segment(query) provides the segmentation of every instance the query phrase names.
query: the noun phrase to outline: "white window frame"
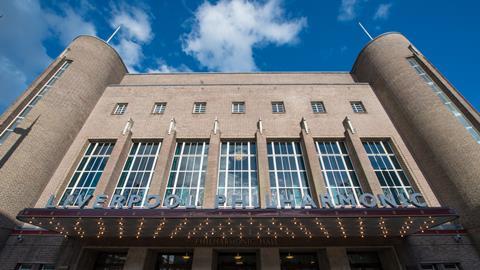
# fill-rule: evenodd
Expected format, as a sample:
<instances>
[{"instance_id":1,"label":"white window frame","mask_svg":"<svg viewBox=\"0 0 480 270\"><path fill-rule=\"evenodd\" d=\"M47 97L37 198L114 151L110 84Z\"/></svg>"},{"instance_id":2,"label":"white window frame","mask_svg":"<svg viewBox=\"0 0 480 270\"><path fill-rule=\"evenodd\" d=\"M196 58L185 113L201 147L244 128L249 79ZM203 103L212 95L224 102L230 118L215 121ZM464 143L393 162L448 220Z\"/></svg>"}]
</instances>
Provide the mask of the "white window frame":
<instances>
[{"instance_id":1,"label":"white window frame","mask_svg":"<svg viewBox=\"0 0 480 270\"><path fill-rule=\"evenodd\" d=\"M77 189L81 191L86 190L88 195L90 190L90 194L93 194L98 184L98 181L95 186L92 186L93 180L91 181L90 186L86 187L87 186L78 187L79 183L81 180L83 175L88 174L99 174L99 180L104 171L105 167L100 170L85 170L89 164L93 157L96 159L92 165L94 168L101 158L105 159L105 166L111 156L111 152L107 154L98 154L94 154L98 147L111 147L112 152L115 146L115 142L101 142L97 141L95 142L90 142L83 154L77 165L75 170L70 179L58 203L60 205L64 198L66 199L68 195L73 195ZM74 178L78 172L78 177L76 177L74 185L71 188L70 185ZM76 205L78 199L78 195L74 200L73 205ZM88 151L93 144L93 149L87 154ZM83 161L86 157L87 159L84 164ZM100 148L100 153L101 153L103 148ZM81 167L79 166L84 165Z\"/></svg>"},{"instance_id":2,"label":"white window frame","mask_svg":"<svg viewBox=\"0 0 480 270\"><path fill-rule=\"evenodd\" d=\"M271 101L272 109L272 113L285 113L285 105L283 101L273 101L272 103Z\"/></svg>"},{"instance_id":3,"label":"white window frame","mask_svg":"<svg viewBox=\"0 0 480 270\"><path fill-rule=\"evenodd\" d=\"M232 113L238 113L236 114L245 113L245 102L232 102Z\"/></svg>"},{"instance_id":4,"label":"white window frame","mask_svg":"<svg viewBox=\"0 0 480 270\"><path fill-rule=\"evenodd\" d=\"M357 205L359 205L359 197L356 190L360 190L360 194L364 192L359 181L358 175L356 173L352 162L345 144L343 141L337 140L332 140L330 141L315 141L317 152L317 156L319 160L321 167L322 172L327 190L334 205L337 205L335 201L334 195L332 189L335 188L339 190L342 189L350 189L354 195ZM349 185L344 187L338 186L331 186L329 177L327 172L345 172L347 176ZM326 169L326 165L324 162L323 157L340 157L344 170L340 169ZM321 153L320 143L334 143L340 153ZM359 183L358 187L354 185L352 178L350 174L351 173L355 174ZM346 159L350 159L350 164L352 164L352 169L348 169ZM343 154L342 149L341 145L342 143L346 152ZM335 175L333 181L336 183ZM331 163L330 158L328 163ZM335 166L340 168L340 165ZM330 165L330 168L334 166Z\"/></svg>"},{"instance_id":5,"label":"white window frame","mask_svg":"<svg viewBox=\"0 0 480 270\"><path fill-rule=\"evenodd\" d=\"M217 194L220 195L224 195L226 199L225 208L233 207L230 200L227 195L229 189L237 190L248 190L248 204L246 207L252 208L255 206L253 199L256 194L257 205L259 202L259 197L258 174L258 166L257 169L252 169L252 164L251 160L253 156L257 161L257 155L255 150L255 153L251 153L251 146L256 147L256 143L248 141L226 141L221 143L220 149L223 149L223 146L226 145L226 153L224 154L220 150L218 170L217 185ZM239 171L234 169L230 170L229 165L229 158L235 157L236 153L230 155L230 149L233 147L237 147L237 143L244 147L245 143L248 150L246 154L246 158L248 161L247 170L240 169ZM228 186L229 174L234 174L237 173L248 173L248 187L242 187L244 186L236 187L235 182L233 186ZM254 196L253 191L252 180L251 175L253 173L257 175L257 180L256 193ZM224 186L220 186L220 177L221 173L225 173ZM225 158L225 169L221 169L222 165L222 158ZM220 188L223 188L224 193L220 194L219 191Z\"/></svg>"},{"instance_id":6,"label":"white window frame","mask_svg":"<svg viewBox=\"0 0 480 270\"><path fill-rule=\"evenodd\" d=\"M326 109L323 101L311 101L311 106L313 113L319 114L324 113L326 113Z\"/></svg>"},{"instance_id":7,"label":"white window frame","mask_svg":"<svg viewBox=\"0 0 480 270\"><path fill-rule=\"evenodd\" d=\"M156 102L154 105L152 112L152 114L163 114L165 112L167 104L167 102Z\"/></svg>"},{"instance_id":8,"label":"white window frame","mask_svg":"<svg viewBox=\"0 0 480 270\"><path fill-rule=\"evenodd\" d=\"M129 198L132 194L138 195L140 190L144 190L141 206L145 205L146 196L150 187L151 180L155 172L156 163L158 158L158 156L162 143L158 141L137 141L132 143L126 160L123 167L115 188L114 193L120 195L124 195L126 190L132 190L129 194L125 201L128 202ZM140 173L144 174L148 173L149 175L146 185L143 187L131 187L127 186L128 180L132 173L136 173L135 177ZM135 163L137 159L140 159L140 164L143 158L153 158L152 167L147 169L141 170L132 170ZM142 144L144 144L145 148L150 144L158 144L156 151L152 154L153 153L144 154L146 153L139 153ZM123 185L119 186L121 178L125 172L127 174L124 181ZM130 157L133 158L128 169L126 166ZM133 154L132 151L135 145L138 145ZM133 189L137 189L136 193L133 194Z\"/></svg>"},{"instance_id":9,"label":"white window frame","mask_svg":"<svg viewBox=\"0 0 480 270\"><path fill-rule=\"evenodd\" d=\"M193 112L191 113L198 114L206 113L206 110L207 102L195 102L193 108Z\"/></svg>"},{"instance_id":10,"label":"white window frame","mask_svg":"<svg viewBox=\"0 0 480 270\"><path fill-rule=\"evenodd\" d=\"M425 82L432 90L438 97L443 104L453 115L460 123L470 134L477 143L480 144L480 132L474 128L472 124L459 109L445 93L441 89L439 85L435 82L432 79L414 57L409 57L411 58L406 58L411 66L416 72Z\"/></svg>"},{"instance_id":11,"label":"white window frame","mask_svg":"<svg viewBox=\"0 0 480 270\"><path fill-rule=\"evenodd\" d=\"M200 141L190 142L176 142L175 152L170 169L169 176L167 180L167 185L164 200L164 204L167 196L168 190L173 191L169 194L176 194L177 189L184 189L187 187L179 187L178 182L180 173L191 172L190 185L189 190L195 190L195 201L194 205L199 206L203 205L204 194L200 201L200 192L205 190L205 182L202 187L201 184L202 175L206 181L206 174L207 168L203 169L204 163L208 163L208 153L209 143L206 141ZM194 162L196 157L200 157L199 170L179 170L183 159L187 158L187 162ZM191 154L191 153L184 154L183 152L186 144L196 144L196 150L200 145L202 149L199 155L195 153ZM198 172L197 184L196 187L192 187L192 180L195 172ZM169 186L170 179L173 174L174 178L173 186ZM174 169L174 161L177 156L178 160L176 167ZM187 202L183 202L183 204L191 204L191 200ZM178 147L180 147L180 154L177 154Z\"/></svg>"},{"instance_id":12,"label":"white window frame","mask_svg":"<svg viewBox=\"0 0 480 270\"><path fill-rule=\"evenodd\" d=\"M365 113L367 112L365 107L362 101L351 101L351 106L354 113Z\"/></svg>"},{"instance_id":13,"label":"white window frame","mask_svg":"<svg viewBox=\"0 0 480 270\"><path fill-rule=\"evenodd\" d=\"M116 105L112 114L115 115L121 115L125 114L126 111L128 106L128 103L116 103Z\"/></svg>"},{"instance_id":14,"label":"white window frame","mask_svg":"<svg viewBox=\"0 0 480 270\"><path fill-rule=\"evenodd\" d=\"M2 132L0 132L0 144L1 146L6 139L25 118L31 110L43 97L53 86L56 82L71 64L73 62L70 60L65 60L58 70L57 70L35 95L28 103L20 112Z\"/></svg>"},{"instance_id":15,"label":"white window frame","mask_svg":"<svg viewBox=\"0 0 480 270\"><path fill-rule=\"evenodd\" d=\"M273 153L269 154L267 149L267 158L270 157L272 158L274 168L270 168L270 161L268 170L269 174L273 172L275 176L275 187L270 187L270 194L273 195L273 190L275 190L277 195L276 201L277 207L281 207L280 188L285 189L300 189L301 194L302 198L306 195L312 196L309 185L308 170L303 153L297 153L295 144L299 144L297 145L301 152L301 144L297 141L271 141L267 143L271 146L272 152ZM279 187L279 179L278 174L284 172L295 173L299 182L297 187L285 187L287 186ZM277 164L276 157L294 157L295 163L295 169L291 170L281 169L283 170L278 170L278 166ZM280 143L291 144L293 153L284 154L276 153L275 150L275 143ZM305 170L300 170L298 161L298 157L302 158ZM307 186L303 186L301 174L304 173ZM301 206L295 203L295 208L300 208ZM289 166L292 167L292 163L291 165L289 161ZM294 198L286 198L290 199L294 200ZM309 191L306 194L305 190ZM293 178L292 181L293 184Z\"/></svg>"},{"instance_id":16,"label":"white window frame","mask_svg":"<svg viewBox=\"0 0 480 270\"><path fill-rule=\"evenodd\" d=\"M390 185L385 181L386 185L382 185L380 179L377 178L382 189L382 191L389 190L393 195L393 190L402 189L405 197L411 194L407 189L414 191L414 187L412 186L411 181L402 166L398 158L395 153L391 153L388 152L384 144L389 144L390 149L393 151L393 145L389 141L383 140L373 140L369 141L364 141L363 144L367 153L367 157L373 157L378 164L382 163L386 165L381 157L387 157L389 164L388 164L392 169L375 169L372 163L372 167L375 173L380 172L384 177L386 179L385 173L393 172L397 178L400 185ZM374 146L378 153L368 153L366 146L367 144L372 150ZM399 172L403 173L409 185L404 184ZM395 158L401 169L396 168L392 159ZM375 143L380 143L381 148L379 149L375 145Z\"/></svg>"}]
</instances>

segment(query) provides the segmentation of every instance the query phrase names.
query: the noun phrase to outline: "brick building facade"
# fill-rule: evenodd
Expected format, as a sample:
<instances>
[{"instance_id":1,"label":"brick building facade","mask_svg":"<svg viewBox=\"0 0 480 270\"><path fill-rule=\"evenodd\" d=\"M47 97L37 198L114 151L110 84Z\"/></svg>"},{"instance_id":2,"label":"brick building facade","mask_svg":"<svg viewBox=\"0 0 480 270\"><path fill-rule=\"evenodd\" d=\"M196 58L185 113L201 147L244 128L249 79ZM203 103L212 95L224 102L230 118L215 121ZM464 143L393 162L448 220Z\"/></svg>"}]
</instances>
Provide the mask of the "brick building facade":
<instances>
[{"instance_id":1,"label":"brick building facade","mask_svg":"<svg viewBox=\"0 0 480 270\"><path fill-rule=\"evenodd\" d=\"M109 45L94 37L79 36L0 118L0 223L0 269L145 269L480 269L479 232L480 122L479 114L410 42L399 33L389 33L372 40L360 53L351 72L211 73L129 74L119 56ZM368 206L367 193L378 199L378 207ZM391 203L383 208L378 194L383 194ZM421 196L420 205L415 205L414 194ZM119 205L110 207L115 196L120 200ZM352 200L342 207L342 197ZM147 208L154 201L162 204Z\"/></svg>"}]
</instances>

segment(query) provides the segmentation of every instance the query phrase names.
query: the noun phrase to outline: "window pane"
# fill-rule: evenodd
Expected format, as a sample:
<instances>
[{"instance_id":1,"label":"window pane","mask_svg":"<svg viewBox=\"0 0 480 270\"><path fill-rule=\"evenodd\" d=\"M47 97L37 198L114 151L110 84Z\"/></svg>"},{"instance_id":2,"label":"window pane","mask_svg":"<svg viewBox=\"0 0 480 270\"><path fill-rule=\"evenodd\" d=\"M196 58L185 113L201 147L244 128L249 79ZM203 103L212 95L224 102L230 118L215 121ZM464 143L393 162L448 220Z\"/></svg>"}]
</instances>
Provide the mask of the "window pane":
<instances>
[{"instance_id":1,"label":"window pane","mask_svg":"<svg viewBox=\"0 0 480 270\"><path fill-rule=\"evenodd\" d=\"M311 102L312 110L315 113L324 113L326 112L325 109L323 102L319 101L313 101L315 102Z\"/></svg>"},{"instance_id":2,"label":"window pane","mask_svg":"<svg viewBox=\"0 0 480 270\"><path fill-rule=\"evenodd\" d=\"M440 100L444 105L457 119L467 130L476 141L480 144L480 135L479 131L474 128L470 122L461 112L458 108L450 99L443 91L442 93L441 87L434 81L430 77L423 68L414 57L412 57L407 59L409 63L416 71L426 82L426 83L430 85L433 92L436 93Z\"/></svg>"},{"instance_id":3,"label":"window pane","mask_svg":"<svg viewBox=\"0 0 480 270\"><path fill-rule=\"evenodd\" d=\"M194 105L193 113L205 113L206 111L206 102L195 102Z\"/></svg>"},{"instance_id":4,"label":"window pane","mask_svg":"<svg viewBox=\"0 0 480 270\"><path fill-rule=\"evenodd\" d=\"M115 108L113 114L117 115L121 115L125 113L127 108L128 103L117 103Z\"/></svg>"},{"instance_id":5,"label":"window pane","mask_svg":"<svg viewBox=\"0 0 480 270\"><path fill-rule=\"evenodd\" d=\"M284 103L282 102L272 102L272 112L275 113L281 113L285 112L285 110Z\"/></svg>"},{"instance_id":6,"label":"window pane","mask_svg":"<svg viewBox=\"0 0 480 270\"><path fill-rule=\"evenodd\" d=\"M159 102L154 104L153 112L151 113L156 114L161 114L165 112L166 106L167 104L164 102Z\"/></svg>"},{"instance_id":7,"label":"window pane","mask_svg":"<svg viewBox=\"0 0 480 270\"><path fill-rule=\"evenodd\" d=\"M138 195L142 197L142 202L136 204L133 206L140 206L144 204L145 196L148 192L151 178L152 178L155 166L155 162L160 148L160 142L134 142L131 148L117 185L115 192L115 194L119 194L124 196L128 199L131 195ZM125 178L128 179L125 184Z\"/></svg>"},{"instance_id":8,"label":"window pane","mask_svg":"<svg viewBox=\"0 0 480 270\"><path fill-rule=\"evenodd\" d=\"M226 187L226 202L225 206L232 207L232 195L236 194L244 199L247 204L246 207L254 207L256 202L258 201L258 194L254 191L258 189L258 183L256 180L256 165L251 161L256 161L256 153L250 150L255 147L255 143L251 142L222 142L221 148L225 149L220 156L218 188ZM223 177L227 177L227 181L224 182ZM225 182L225 186L221 185ZM220 195L220 190L218 192Z\"/></svg>"},{"instance_id":9,"label":"window pane","mask_svg":"<svg viewBox=\"0 0 480 270\"><path fill-rule=\"evenodd\" d=\"M243 102L233 102L232 105L232 113L244 113L245 111L245 103Z\"/></svg>"},{"instance_id":10,"label":"window pane","mask_svg":"<svg viewBox=\"0 0 480 270\"><path fill-rule=\"evenodd\" d=\"M362 113L366 112L365 108L362 102L358 101L355 101L351 102L351 104L353 112L358 113Z\"/></svg>"},{"instance_id":11,"label":"window pane","mask_svg":"<svg viewBox=\"0 0 480 270\"><path fill-rule=\"evenodd\" d=\"M382 188L383 192L395 199L397 203L400 203L399 197L401 193L407 199L409 196L409 191L413 189L409 181L399 163L395 155L389 142L387 141L377 141L373 142L362 142L367 152L367 156L368 156Z\"/></svg>"},{"instance_id":12,"label":"window pane","mask_svg":"<svg viewBox=\"0 0 480 270\"><path fill-rule=\"evenodd\" d=\"M361 188L354 170L349 156L343 141L317 141L316 146L318 157L327 188L327 190L334 200L334 201L338 202L335 194L340 194L344 195L353 194L358 205L358 192L354 192L357 190L361 193ZM338 191L337 187L342 187L342 189Z\"/></svg>"},{"instance_id":13,"label":"window pane","mask_svg":"<svg viewBox=\"0 0 480 270\"><path fill-rule=\"evenodd\" d=\"M106 149L113 148L114 143L110 142L91 142L89 145L78 165L68 185L67 189L64 193L59 203L61 205L69 195L75 195L74 201L74 205L78 205L78 200L87 194L93 194L99 179L110 156L110 152L105 151L101 152L101 149Z\"/></svg>"},{"instance_id":14,"label":"window pane","mask_svg":"<svg viewBox=\"0 0 480 270\"><path fill-rule=\"evenodd\" d=\"M203 203L203 195L204 183L208 153L208 142L183 142L181 143L177 143L174 158L170 172L169 181L167 188L166 197L170 194L174 194L182 198L182 206L189 205L201 206Z\"/></svg>"},{"instance_id":15,"label":"window pane","mask_svg":"<svg viewBox=\"0 0 480 270\"><path fill-rule=\"evenodd\" d=\"M294 200L297 202L301 202L301 198L306 195L310 195L306 170L305 171L303 156L298 142L288 142L268 142L268 148L270 149L268 154L269 164L269 171L271 187L271 198L279 207L281 204L281 200ZM300 207L300 203L296 203L295 207Z\"/></svg>"}]
</instances>

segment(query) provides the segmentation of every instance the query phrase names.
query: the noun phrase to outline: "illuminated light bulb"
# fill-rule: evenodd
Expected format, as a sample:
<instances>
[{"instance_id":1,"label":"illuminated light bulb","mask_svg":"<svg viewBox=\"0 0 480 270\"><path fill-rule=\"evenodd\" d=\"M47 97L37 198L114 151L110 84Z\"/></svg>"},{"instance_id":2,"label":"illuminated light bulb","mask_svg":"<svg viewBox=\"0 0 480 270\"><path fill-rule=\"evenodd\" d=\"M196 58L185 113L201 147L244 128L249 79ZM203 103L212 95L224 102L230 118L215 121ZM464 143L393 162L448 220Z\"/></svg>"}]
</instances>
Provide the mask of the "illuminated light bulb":
<instances>
[{"instance_id":1,"label":"illuminated light bulb","mask_svg":"<svg viewBox=\"0 0 480 270\"><path fill-rule=\"evenodd\" d=\"M294 257L295 256L291 255L290 251L287 256L285 258L289 260L294 259Z\"/></svg>"}]
</instances>

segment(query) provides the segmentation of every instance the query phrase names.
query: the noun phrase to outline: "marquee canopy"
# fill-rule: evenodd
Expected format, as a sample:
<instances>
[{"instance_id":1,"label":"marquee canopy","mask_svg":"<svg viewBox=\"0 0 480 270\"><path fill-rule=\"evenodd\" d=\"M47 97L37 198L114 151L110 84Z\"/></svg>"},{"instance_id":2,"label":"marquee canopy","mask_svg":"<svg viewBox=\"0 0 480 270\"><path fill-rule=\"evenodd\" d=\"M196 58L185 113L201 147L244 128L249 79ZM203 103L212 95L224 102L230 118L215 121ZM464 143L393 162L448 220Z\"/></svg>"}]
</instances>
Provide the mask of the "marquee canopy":
<instances>
[{"instance_id":1,"label":"marquee canopy","mask_svg":"<svg viewBox=\"0 0 480 270\"><path fill-rule=\"evenodd\" d=\"M68 237L80 237L153 238L187 239L230 238L282 238L351 238L380 237L402 237L425 230L456 219L457 215L451 208L348 208L326 209L63 209L29 208L25 209L18 214L17 219L44 229L60 233Z\"/></svg>"}]
</instances>

